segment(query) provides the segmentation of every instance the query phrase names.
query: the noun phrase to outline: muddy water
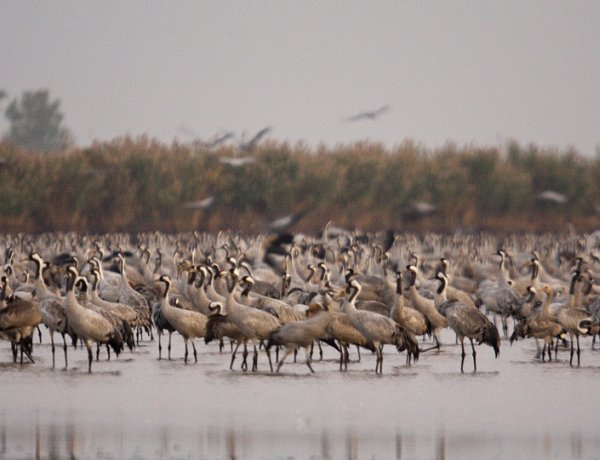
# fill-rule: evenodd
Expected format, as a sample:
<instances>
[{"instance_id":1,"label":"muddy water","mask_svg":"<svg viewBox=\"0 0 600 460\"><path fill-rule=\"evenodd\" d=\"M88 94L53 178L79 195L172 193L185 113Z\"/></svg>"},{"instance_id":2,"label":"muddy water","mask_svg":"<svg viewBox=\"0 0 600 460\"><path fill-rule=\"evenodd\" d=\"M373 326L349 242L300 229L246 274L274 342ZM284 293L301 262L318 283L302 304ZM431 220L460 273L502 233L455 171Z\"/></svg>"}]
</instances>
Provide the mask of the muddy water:
<instances>
[{"instance_id":1,"label":"muddy water","mask_svg":"<svg viewBox=\"0 0 600 460\"><path fill-rule=\"evenodd\" d=\"M465 364L466 374L460 374L460 347L455 345L452 333L441 336L446 345L440 353L426 352L415 366L405 367L405 357L389 346L385 349L383 377L374 375L375 357L363 350L361 362L351 362L347 372L338 371L337 351L325 347L323 360L313 363L316 374L310 374L299 353L298 363L286 362L280 375L271 375L264 353L259 358L259 373L241 372L238 359L230 372L228 352L220 353L216 344L198 344L199 363L184 365L182 339L174 334L172 360L158 360L157 342L146 342L133 353L126 352L108 362L104 353L88 375L86 350L69 350L70 368L51 370L51 353L47 335L34 351L35 364L12 365L9 345L2 341L0 352L0 459L27 459L31 458L126 459L151 458L261 459L518 458L599 458L600 354L590 350L591 340L582 340L582 367L576 370L568 366L568 351L559 350L559 362L543 363L536 358L534 341L520 341L512 346L503 341L498 360L488 346L477 347L478 372L473 374L469 348ZM62 350L57 352L57 364L63 365ZM354 349L350 358L358 359Z\"/></svg>"}]
</instances>

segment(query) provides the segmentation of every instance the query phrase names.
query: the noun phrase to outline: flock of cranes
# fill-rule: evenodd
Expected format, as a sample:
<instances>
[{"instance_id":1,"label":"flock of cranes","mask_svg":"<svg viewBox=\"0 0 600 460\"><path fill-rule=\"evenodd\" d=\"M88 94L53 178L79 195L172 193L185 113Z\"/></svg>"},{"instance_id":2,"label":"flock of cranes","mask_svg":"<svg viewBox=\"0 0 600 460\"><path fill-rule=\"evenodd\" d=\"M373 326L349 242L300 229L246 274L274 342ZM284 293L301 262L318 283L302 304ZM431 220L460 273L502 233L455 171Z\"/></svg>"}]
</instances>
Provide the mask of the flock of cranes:
<instances>
[{"instance_id":1,"label":"flock of cranes","mask_svg":"<svg viewBox=\"0 0 600 460\"><path fill-rule=\"evenodd\" d=\"M542 361L556 359L559 347L570 349L570 366L581 365L581 336L591 337L592 349L600 329L600 295L598 284L600 235L532 236L454 235L366 234L327 227L320 236L290 235L244 237L236 233L167 235L155 233L131 236L122 234L95 236L68 234L5 236L0 242L5 254L0 294L0 338L10 342L14 362L35 362L35 343L42 340L40 328L47 327L51 342L52 366L56 367L55 332L62 337L65 368L69 366L69 346L86 345L89 371L105 346L108 360L113 352L118 356L127 347L133 354L141 341L157 341L159 359L163 359L163 334L168 334L167 359L171 359L172 333L183 337L187 364L191 347L195 363L198 359L197 342L220 341L220 349L231 342L230 369L234 369L236 354L242 346L241 370L258 371L260 352L265 352L270 372L278 372L290 355L304 348L306 366L313 372L312 353L329 345L339 352L339 370L348 369L350 349L367 349L375 355L375 373L382 373L385 344L406 355L406 366L416 363L423 352L436 353L443 346L439 333L448 327L461 345L461 372L465 372L465 338L471 346L473 371L477 371L476 345L487 344L498 358L501 342L532 338L543 343L537 350ZM252 365L246 363L251 345Z\"/></svg>"}]
</instances>

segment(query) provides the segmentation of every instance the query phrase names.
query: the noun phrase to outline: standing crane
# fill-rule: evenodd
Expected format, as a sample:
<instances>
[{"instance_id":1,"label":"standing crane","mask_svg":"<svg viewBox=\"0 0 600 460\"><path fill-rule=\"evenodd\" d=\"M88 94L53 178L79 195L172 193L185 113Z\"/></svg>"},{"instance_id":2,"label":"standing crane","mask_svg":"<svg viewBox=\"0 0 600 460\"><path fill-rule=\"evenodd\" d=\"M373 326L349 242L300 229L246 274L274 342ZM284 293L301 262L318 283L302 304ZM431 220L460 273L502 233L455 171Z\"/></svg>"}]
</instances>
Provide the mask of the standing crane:
<instances>
[{"instance_id":1,"label":"standing crane","mask_svg":"<svg viewBox=\"0 0 600 460\"><path fill-rule=\"evenodd\" d=\"M446 294L446 290L448 283L448 277L441 271L435 274L440 283L436 293L435 302L436 308L447 318L449 327L455 332L461 344L461 372L464 372L464 362L466 354L464 347L464 338L468 338L471 344L474 367L474 372L477 372L476 357L476 353L474 345L474 339L478 344L485 343L491 346L494 350L496 359L499 355L500 338L497 330L493 323L478 309L467 304L458 299L448 300Z\"/></svg>"},{"instance_id":2,"label":"standing crane","mask_svg":"<svg viewBox=\"0 0 600 460\"><path fill-rule=\"evenodd\" d=\"M207 317L201 313L191 310L187 310L171 306L169 302L169 293L172 283L171 278L167 275L161 275L159 279L165 286L159 303L159 307L162 311L164 317L173 328L184 337L185 351L184 361L187 365L188 353L188 340L192 345L195 363L197 360L197 351L195 346L194 339L199 337L203 337L206 331L206 327Z\"/></svg>"},{"instance_id":3,"label":"standing crane","mask_svg":"<svg viewBox=\"0 0 600 460\"><path fill-rule=\"evenodd\" d=\"M225 312L231 321L237 325L240 330L248 340L252 341L254 350L252 371L257 371L258 351L257 345L259 341L267 340L270 334L281 325L279 319L268 313L245 305L237 301L234 296L235 289L239 280L239 275L236 268L232 266L228 273L227 285L228 293L225 302ZM271 371L273 373L273 368L269 349L265 348Z\"/></svg>"},{"instance_id":4,"label":"standing crane","mask_svg":"<svg viewBox=\"0 0 600 460\"><path fill-rule=\"evenodd\" d=\"M37 252L32 252L29 256L29 260L35 263L35 277L34 281L35 289L35 297L39 303L42 319L42 323L48 328L51 340L52 362L52 367L55 368L55 350L54 333L57 332L62 336L65 365L66 369L68 366L66 337L68 330L67 317L63 298L51 291L45 283L43 276L43 271L47 264Z\"/></svg>"},{"instance_id":5,"label":"standing crane","mask_svg":"<svg viewBox=\"0 0 600 460\"><path fill-rule=\"evenodd\" d=\"M69 326L77 337L84 342L88 351L88 372L91 373L91 369L93 357L92 352L92 343L109 344L118 356L123 347L123 342L122 338L109 322L101 315L80 305L75 295L74 289L78 274L77 269L70 264L67 268L67 277L66 296L64 302L67 318Z\"/></svg>"},{"instance_id":6,"label":"standing crane","mask_svg":"<svg viewBox=\"0 0 600 460\"><path fill-rule=\"evenodd\" d=\"M360 283L355 279L350 279L346 289L347 297L342 306L342 311L346 312L353 326L361 332L374 346L376 350L376 364L375 373L382 373L383 353L383 346L386 344L394 344L399 351L406 350L408 354L413 356L416 362L418 358L419 352L418 344L413 334L403 328L388 317L374 312L363 310L358 310L355 305L356 299L360 293L361 289ZM407 363L411 359L407 356Z\"/></svg>"},{"instance_id":7,"label":"standing crane","mask_svg":"<svg viewBox=\"0 0 600 460\"><path fill-rule=\"evenodd\" d=\"M311 365L309 348L313 345L314 341L323 338L326 334L330 318L329 311L321 311L307 320L291 322L283 325L271 333L267 345L267 349L274 345L281 345L285 346L286 350L284 355L278 364L276 372L278 373L285 360L291 352L296 352L299 347L304 347L306 355L306 363L312 374L314 370Z\"/></svg>"},{"instance_id":8,"label":"standing crane","mask_svg":"<svg viewBox=\"0 0 600 460\"><path fill-rule=\"evenodd\" d=\"M5 339L11 342L13 354L13 361L17 363L17 348L20 348L21 355L19 360L23 365L23 353L34 363L32 355L32 336L38 325L42 320L39 304L35 301L16 298L8 303L6 307L0 310L0 338ZM3 291L6 287L4 284L2 287Z\"/></svg>"}]
</instances>

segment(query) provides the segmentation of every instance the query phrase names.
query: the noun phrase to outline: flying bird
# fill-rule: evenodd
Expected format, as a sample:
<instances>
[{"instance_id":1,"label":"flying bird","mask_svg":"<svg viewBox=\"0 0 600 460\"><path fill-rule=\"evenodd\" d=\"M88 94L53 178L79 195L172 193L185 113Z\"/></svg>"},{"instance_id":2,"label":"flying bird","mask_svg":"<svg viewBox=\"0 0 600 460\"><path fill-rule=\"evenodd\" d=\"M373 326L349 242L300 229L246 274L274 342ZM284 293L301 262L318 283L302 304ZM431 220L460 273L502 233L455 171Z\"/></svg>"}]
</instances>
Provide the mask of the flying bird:
<instances>
[{"instance_id":1,"label":"flying bird","mask_svg":"<svg viewBox=\"0 0 600 460\"><path fill-rule=\"evenodd\" d=\"M565 204L568 200L566 195L556 191L552 190L547 190L538 194L538 199L543 201L550 202L557 204Z\"/></svg>"},{"instance_id":2,"label":"flying bird","mask_svg":"<svg viewBox=\"0 0 600 460\"><path fill-rule=\"evenodd\" d=\"M220 157L219 160L222 163L230 166L236 168L242 167L246 165L251 164L256 162L256 158L245 156L247 157Z\"/></svg>"},{"instance_id":3,"label":"flying bird","mask_svg":"<svg viewBox=\"0 0 600 460\"><path fill-rule=\"evenodd\" d=\"M196 131L195 131L184 124L177 125L177 131L181 134L188 137L192 138L198 146L209 149L214 148L234 137L234 133L230 131L215 134L212 138L206 140L202 140Z\"/></svg>"},{"instance_id":4,"label":"flying bird","mask_svg":"<svg viewBox=\"0 0 600 460\"><path fill-rule=\"evenodd\" d=\"M364 111L349 117L345 120L352 122L366 120L374 120L391 109L390 105L387 104L377 109L370 111Z\"/></svg>"},{"instance_id":5,"label":"flying bird","mask_svg":"<svg viewBox=\"0 0 600 460\"><path fill-rule=\"evenodd\" d=\"M284 231L295 225L306 213L305 209L301 211L282 216L271 221L268 225L269 230L275 232L280 232Z\"/></svg>"},{"instance_id":6,"label":"flying bird","mask_svg":"<svg viewBox=\"0 0 600 460\"><path fill-rule=\"evenodd\" d=\"M211 140L207 141L205 141L201 144L205 147L210 148L214 148L228 140L234 136L234 132L226 132L222 134L214 136Z\"/></svg>"},{"instance_id":7,"label":"flying bird","mask_svg":"<svg viewBox=\"0 0 600 460\"><path fill-rule=\"evenodd\" d=\"M239 143L240 149L244 151L249 151L255 148L259 141L273 129L269 126L267 126L254 135L249 141Z\"/></svg>"},{"instance_id":8,"label":"flying bird","mask_svg":"<svg viewBox=\"0 0 600 460\"><path fill-rule=\"evenodd\" d=\"M208 197L201 200L196 201L192 201L184 203L183 206L184 208L193 209L203 209L205 210L210 208L213 204L216 198L212 195Z\"/></svg>"}]
</instances>

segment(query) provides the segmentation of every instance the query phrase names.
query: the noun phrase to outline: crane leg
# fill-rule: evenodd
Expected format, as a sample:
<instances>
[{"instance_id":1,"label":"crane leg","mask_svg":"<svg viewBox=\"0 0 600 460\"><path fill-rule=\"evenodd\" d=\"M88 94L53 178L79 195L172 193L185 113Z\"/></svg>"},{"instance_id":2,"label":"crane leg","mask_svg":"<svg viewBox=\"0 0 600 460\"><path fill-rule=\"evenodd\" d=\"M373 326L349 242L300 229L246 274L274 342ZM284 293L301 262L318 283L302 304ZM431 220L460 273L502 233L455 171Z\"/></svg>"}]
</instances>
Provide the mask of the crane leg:
<instances>
[{"instance_id":1,"label":"crane leg","mask_svg":"<svg viewBox=\"0 0 600 460\"><path fill-rule=\"evenodd\" d=\"M188 354L188 339L186 338L184 338L185 351L184 358L184 363L187 364Z\"/></svg>"},{"instance_id":2,"label":"crane leg","mask_svg":"<svg viewBox=\"0 0 600 460\"><path fill-rule=\"evenodd\" d=\"M504 336L504 338L508 338L508 330L507 317L504 316L504 314L501 318L502 323L502 327Z\"/></svg>"},{"instance_id":3,"label":"crane leg","mask_svg":"<svg viewBox=\"0 0 600 460\"><path fill-rule=\"evenodd\" d=\"M55 366L55 351L54 334L52 333L50 334L51 338L51 342L52 360L52 367L54 370Z\"/></svg>"},{"instance_id":4,"label":"crane leg","mask_svg":"<svg viewBox=\"0 0 600 460\"><path fill-rule=\"evenodd\" d=\"M535 338L536 350L536 356L535 354L536 359L540 355L541 351L539 343L539 339L537 338Z\"/></svg>"},{"instance_id":5,"label":"crane leg","mask_svg":"<svg viewBox=\"0 0 600 460\"><path fill-rule=\"evenodd\" d=\"M270 368L270 371L273 372L273 368L270 351L267 347L265 347L265 351L267 355L268 360Z\"/></svg>"},{"instance_id":6,"label":"crane leg","mask_svg":"<svg viewBox=\"0 0 600 460\"><path fill-rule=\"evenodd\" d=\"M194 341L192 340L194 339L190 339L192 346L193 349L195 362L197 363L197 352Z\"/></svg>"},{"instance_id":7,"label":"crane leg","mask_svg":"<svg viewBox=\"0 0 600 460\"><path fill-rule=\"evenodd\" d=\"M65 360L65 370L68 366L67 355L67 347L66 338L64 333L62 333L63 343L63 348Z\"/></svg>"},{"instance_id":8,"label":"crane leg","mask_svg":"<svg viewBox=\"0 0 600 460\"><path fill-rule=\"evenodd\" d=\"M35 363L30 351L27 346L27 344L23 344L22 342L21 347L22 350L21 355L24 352L27 357L31 362L31 363ZM21 358L22 360L22 355Z\"/></svg>"},{"instance_id":9,"label":"crane leg","mask_svg":"<svg viewBox=\"0 0 600 460\"><path fill-rule=\"evenodd\" d=\"M92 367L93 355L91 345L87 344L86 345L88 353L88 373L90 373L92 372L91 367Z\"/></svg>"},{"instance_id":10,"label":"crane leg","mask_svg":"<svg viewBox=\"0 0 600 460\"><path fill-rule=\"evenodd\" d=\"M545 341L543 346L541 357L542 357L542 361L545 362L545 357L547 345Z\"/></svg>"},{"instance_id":11,"label":"crane leg","mask_svg":"<svg viewBox=\"0 0 600 460\"><path fill-rule=\"evenodd\" d=\"M346 357L347 347L346 343L338 342L339 346L340 358L340 371L344 370L344 365L346 362Z\"/></svg>"},{"instance_id":12,"label":"crane leg","mask_svg":"<svg viewBox=\"0 0 600 460\"><path fill-rule=\"evenodd\" d=\"M474 347L474 344L472 339L469 339L471 344L474 367L474 371L472 372L476 372L477 371L476 358L476 351Z\"/></svg>"},{"instance_id":13,"label":"crane leg","mask_svg":"<svg viewBox=\"0 0 600 460\"><path fill-rule=\"evenodd\" d=\"M309 368L312 374L314 371L311 365L311 359L309 354L309 350L308 347L305 347L306 359L306 363Z\"/></svg>"},{"instance_id":14,"label":"crane leg","mask_svg":"<svg viewBox=\"0 0 600 460\"><path fill-rule=\"evenodd\" d=\"M347 371L347 367L349 362L349 345L346 344L344 347L344 370ZM357 349L359 349L358 347L357 345ZM360 362L360 359L359 360Z\"/></svg>"},{"instance_id":15,"label":"crane leg","mask_svg":"<svg viewBox=\"0 0 600 460\"><path fill-rule=\"evenodd\" d=\"M438 352L440 351L441 346L437 331L436 333L435 331L433 335L435 346Z\"/></svg>"},{"instance_id":16,"label":"crane leg","mask_svg":"<svg viewBox=\"0 0 600 460\"><path fill-rule=\"evenodd\" d=\"M379 370L379 374L382 374L383 353L382 351L383 349L383 344L379 344L376 349L377 350L376 357L377 355L376 362L376 375L378 372L378 368Z\"/></svg>"},{"instance_id":17,"label":"crane leg","mask_svg":"<svg viewBox=\"0 0 600 460\"><path fill-rule=\"evenodd\" d=\"M236 354L240 344L239 340L237 343L236 341L236 345L232 352L232 355L230 363L230 370L234 369L233 368L233 366L236 356Z\"/></svg>"},{"instance_id":18,"label":"crane leg","mask_svg":"<svg viewBox=\"0 0 600 460\"><path fill-rule=\"evenodd\" d=\"M253 358L252 370L253 372L257 371L258 354L258 350L256 344L256 342L253 342L253 347L254 351Z\"/></svg>"},{"instance_id":19,"label":"crane leg","mask_svg":"<svg viewBox=\"0 0 600 460\"><path fill-rule=\"evenodd\" d=\"M248 352L247 345L247 341L244 340L243 345L243 361L241 367L243 371L247 371L247 360Z\"/></svg>"},{"instance_id":20,"label":"crane leg","mask_svg":"<svg viewBox=\"0 0 600 460\"><path fill-rule=\"evenodd\" d=\"M572 368L573 364L572 364L574 353L574 345L573 336L571 336L571 340L570 357L570 365Z\"/></svg>"},{"instance_id":21,"label":"crane leg","mask_svg":"<svg viewBox=\"0 0 600 460\"><path fill-rule=\"evenodd\" d=\"M276 373L279 373L280 369L282 366L285 360L291 352L291 349L286 348L286 350L283 356L280 361L279 361L277 366Z\"/></svg>"},{"instance_id":22,"label":"crane leg","mask_svg":"<svg viewBox=\"0 0 600 460\"><path fill-rule=\"evenodd\" d=\"M464 345L464 339L462 339L460 340L461 344L461 373L464 373L464 362L466 354L465 352Z\"/></svg>"},{"instance_id":23,"label":"crane leg","mask_svg":"<svg viewBox=\"0 0 600 460\"><path fill-rule=\"evenodd\" d=\"M169 332L168 350L168 359L171 360L171 340L172 332Z\"/></svg>"},{"instance_id":24,"label":"crane leg","mask_svg":"<svg viewBox=\"0 0 600 460\"><path fill-rule=\"evenodd\" d=\"M580 367L580 355L581 351L580 350L579 335L576 335L577 347L577 367Z\"/></svg>"},{"instance_id":25,"label":"crane leg","mask_svg":"<svg viewBox=\"0 0 600 460\"><path fill-rule=\"evenodd\" d=\"M158 359L161 360L162 350L161 338L162 334L161 332L158 332L158 345L159 355Z\"/></svg>"}]
</instances>

